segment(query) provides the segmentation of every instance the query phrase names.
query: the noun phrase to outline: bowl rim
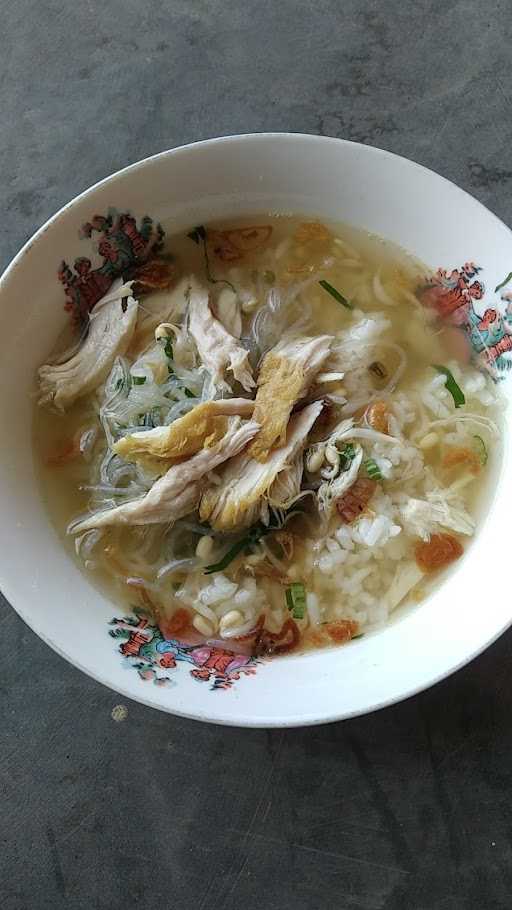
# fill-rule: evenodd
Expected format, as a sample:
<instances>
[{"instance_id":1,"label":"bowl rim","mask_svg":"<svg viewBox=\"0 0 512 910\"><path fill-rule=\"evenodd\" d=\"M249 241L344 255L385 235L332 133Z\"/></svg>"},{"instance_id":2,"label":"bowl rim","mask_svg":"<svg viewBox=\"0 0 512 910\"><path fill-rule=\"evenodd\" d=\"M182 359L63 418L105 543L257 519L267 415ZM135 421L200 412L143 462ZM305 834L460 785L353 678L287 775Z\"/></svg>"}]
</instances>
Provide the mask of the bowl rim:
<instances>
[{"instance_id":1,"label":"bowl rim","mask_svg":"<svg viewBox=\"0 0 512 910\"><path fill-rule=\"evenodd\" d=\"M183 709L158 703L144 696L143 688L139 693L123 685L109 683L96 672L68 654L27 616L23 607L16 605L17 593L6 579L0 561L0 587L9 605L35 634L56 653L70 664L111 691L144 705L178 717L226 726L264 729L305 727L335 722L369 714L406 700L436 685L464 667L490 647L512 624L512 616L489 638L462 658L427 680L423 680L398 694L393 694L366 707L322 715L317 711L292 715L288 714L286 718L269 720L255 714L250 716L212 717L207 711L190 713ZM197 149L247 140L266 142L289 142L295 139L315 145L331 145L357 147L365 154L378 158L398 160L400 164L414 172L425 173L443 182L478 206L487 219L492 219L495 228L512 238L512 231L499 217L471 194L443 175L406 157L379 147L341 138L300 132L264 131L252 133L238 133L199 140L166 149L136 161L100 179L64 204L40 226L22 246L5 268L0 276L0 292L22 264L26 255L46 232L86 199L118 178L143 170L153 162L187 153L192 148Z\"/></svg>"},{"instance_id":2,"label":"bowl rim","mask_svg":"<svg viewBox=\"0 0 512 910\"><path fill-rule=\"evenodd\" d=\"M364 149L366 153L381 157L400 161L403 165L435 177L455 189L481 208L489 216L495 221L495 226L512 236L512 230L493 212L468 192L446 177L430 168L406 157L379 147L341 138L300 132L265 131L267 132L239 133L199 140L173 147L138 160L100 179L72 198L47 219L27 240L0 275L0 288L20 264L22 259L44 233L65 214L93 193L117 178L142 169L152 162L184 153L193 148L198 148L237 141L250 140L265 141L272 140L280 142L296 138L314 144L333 144Z\"/></svg>"}]
</instances>

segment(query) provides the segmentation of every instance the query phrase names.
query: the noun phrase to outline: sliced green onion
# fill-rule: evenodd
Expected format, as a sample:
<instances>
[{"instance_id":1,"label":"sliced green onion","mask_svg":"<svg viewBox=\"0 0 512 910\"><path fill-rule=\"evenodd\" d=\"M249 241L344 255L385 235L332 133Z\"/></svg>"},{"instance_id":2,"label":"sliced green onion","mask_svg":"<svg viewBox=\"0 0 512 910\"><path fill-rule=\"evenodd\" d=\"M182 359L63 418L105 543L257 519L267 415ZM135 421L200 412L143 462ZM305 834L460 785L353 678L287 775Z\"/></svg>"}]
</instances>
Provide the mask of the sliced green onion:
<instances>
[{"instance_id":1,"label":"sliced green onion","mask_svg":"<svg viewBox=\"0 0 512 910\"><path fill-rule=\"evenodd\" d=\"M141 385L145 383L146 381L146 377L144 376L136 376L134 375L131 377L132 385Z\"/></svg>"},{"instance_id":2,"label":"sliced green onion","mask_svg":"<svg viewBox=\"0 0 512 910\"><path fill-rule=\"evenodd\" d=\"M306 610L306 593L305 588L302 582L296 582L298 583L293 583L287 588L285 593L287 606L292 615L293 618L300 620L304 618Z\"/></svg>"},{"instance_id":3,"label":"sliced green onion","mask_svg":"<svg viewBox=\"0 0 512 910\"><path fill-rule=\"evenodd\" d=\"M495 293L499 291L500 290L512 280L512 271L511 271L502 282L495 287Z\"/></svg>"},{"instance_id":4,"label":"sliced green onion","mask_svg":"<svg viewBox=\"0 0 512 910\"><path fill-rule=\"evenodd\" d=\"M168 360L172 362L173 358L173 344L171 336L165 336L160 339L163 342L165 337L165 342L163 346L164 353ZM168 365L168 370L169 376L174 375L174 370L171 362Z\"/></svg>"},{"instance_id":5,"label":"sliced green onion","mask_svg":"<svg viewBox=\"0 0 512 910\"><path fill-rule=\"evenodd\" d=\"M261 538L275 529L264 525L262 523L258 523L251 528L247 534L233 545L219 562L205 567L204 574L212 574L216 572L222 571L243 551L251 552L252 546L258 542Z\"/></svg>"},{"instance_id":6,"label":"sliced green onion","mask_svg":"<svg viewBox=\"0 0 512 910\"><path fill-rule=\"evenodd\" d=\"M125 381L124 378L120 377L117 381L115 387L116 391L118 391L122 389Z\"/></svg>"},{"instance_id":7,"label":"sliced green onion","mask_svg":"<svg viewBox=\"0 0 512 910\"><path fill-rule=\"evenodd\" d=\"M364 463L364 467L366 470L368 477L373 480L379 481L383 480L383 476L380 469L374 459L368 458Z\"/></svg>"},{"instance_id":8,"label":"sliced green onion","mask_svg":"<svg viewBox=\"0 0 512 910\"><path fill-rule=\"evenodd\" d=\"M355 446L351 443L346 443L343 447L340 452L341 462L341 470L347 470L353 460L355 456Z\"/></svg>"},{"instance_id":9,"label":"sliced green onion","mask_svg":"<svg viewBox=\"0 0 512 910\"><path fill-rule=\"evenodd\" d=\"M465 397L463 391L457 383L451 371L447 368L441 365L432 365L440 374L446 375L446 388L452 396L456 408L463 406L465 403Z\"/></svg>"},{"instance_id":10,"label":"sliced green onion","mask_svg":"<svg viewBox=\"0 0 512 910\"><path fill-rule=\"evenodd\" d=\"M172 340L171 336L167 336L164 347L164 352L168 359L173 359L173 347Z\"/></svg>"},{"instance_id":11,"label":"sliced green onion","mask_svg":"<svg viewBox=\"0 0 512 910\"><path fill-rule=\"evenodd\" d=\"M219 562L205 567L204 574L207 575L222 571L247 547L247 538L243 538L233 545Z\"/></svg>"},{"instance_id":12,"label":"sliced green onion","mask_svg":"<svg viewBox=\"0 0 512 910\"><path fill-rule=\"evenodd\" d=\"M325 280L320 280L319 283L322 288L334 298L337 302L341 304L348 309L352 310L354 308L353 304L348 301L341 293L328 282Z\"/></svg>"},{"instance_id":13,"label":"sliced green onion","mask_svg":"<svg viewBox=\"0 0 512 910\"><path fill-rule=\"evenodd\" d=\"M475 435L474 438L476 443L476 447L479 459L482 466L485 466L488 460L488 452L485 444L483 439L479 435Z\"/></svg>"},{"instance_id":14,"label":"sliced green onion","mask_svg":"<svg viewBox=\"0 0 512 910\"><path fill-rule=\"evenodd\" d=\"M184 390L186 397L190 398L194 398L196 397L192 391L187 388L184 389Z\"/></svg>"}]
</instances>

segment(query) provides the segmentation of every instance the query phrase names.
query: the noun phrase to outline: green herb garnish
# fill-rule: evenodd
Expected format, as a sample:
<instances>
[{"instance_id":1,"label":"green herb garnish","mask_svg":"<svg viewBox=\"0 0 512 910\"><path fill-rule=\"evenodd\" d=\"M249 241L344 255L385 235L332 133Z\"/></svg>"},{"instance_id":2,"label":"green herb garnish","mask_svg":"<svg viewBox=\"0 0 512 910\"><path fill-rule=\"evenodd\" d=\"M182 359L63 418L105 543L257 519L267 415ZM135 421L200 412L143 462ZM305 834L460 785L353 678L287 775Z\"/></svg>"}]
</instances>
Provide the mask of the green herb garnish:
<instances>
[{"instance_id":1,"label":"green herb garnish","mask_svg":"<svg viewBox=\"0 0 512 910\"><path fill-rule=\"evenodd\" d=\"M164 347L164 352L168 359L173 359L173 349L172 338L171 336L167 336Z\"/></svg>"},{"instance_id":2,"label":"green herb garnish","mask_svg":"<svg viewBox=\"0 0 512 910\"><path fill-rule=\"evenodd\" d=\"M304 618L306 610L306 593L305 588L302 582L296 582L287 587L285 594L287 606L292 615L293 618L300 620Z\"/></svg>"},{"instance_id":3,"label":"green herb garnish","mask_svg":"<svg viewBox=\"0 0 512 910\"><path fill-rule=\"evenodd\" d=\"M146 377L144 376L138 376L134 375L131 377L132 385L143 385L146 381Z\"/></svg>"},{"instance_id":4,"label":"green herb garnish","mask_svg":"<svg viewBox=\"0 0 512 910\"><path fill-rule=\"evenodd\" d=\"M186 397L190 398L194 398L196 397L192 391L190 389L186 388L184 389L185 395Z\"/></svg>"},{"instance_id":5,"label":"green herb garnish","mask_svg":"<svg viewBox=\"0 0 512 910\"><path fill-rule=\"evenodd\" d=\"M383 480L383 476L380 469L374 459L368 458L364 463L364 467L366 471L369 478L373 480L379 481Z\"/></svg>"},{"instance_id":6,"label":"green herb garnish","mask_svg":"<svg viewBox=\"0 0 512 910\"><path fill-rule=\"evenodd\" d=\"M254 546L265 536L275 531L282 529L286 520L293 515L301 513L301 509L291 507L287 513L276 511L275 516L276 524L265 525L261 522L257 523L250 528L245 536L232 545L221 560L217 563L205 567L204 574L211 574L217 572L222 571L242 552L250 554Z\"/></svg>"},{"instance_id":7,"label":"green herb garnish","mask_svg":"<svg viewBox=\"0 0 512 910\"><path fill-rule=\"evenodd\" d=\"M174 370L172 365L173 357L173 349L172 336L164 336L159 340L163 342L165 337L165 342L163 346L164 353L170 362L171 361L168 365L168 371L169 375L174 375Z\"/></svg>"},{"instance_id":8,"label":"green herb garnish","mask_svg":"<svg viewBox=\"0 0 512 910\"><path fill-rule=\"evenodd\" d=\"M261 538L272 531L276 530L276 528L266 526L259 522L247 531L247 535L242 538L233 545L219 562L205 567L204 574L212 574L223 570L242 552L251 552L253 546L258 543Z\"/></svg>"},{"instance_id":9,"label":"green herb garnish","mask_svg":"<svg viewBox=\"0 0 512 910\"><path fill-rule=\"evenodd\" d=\"M125 381L123 377L120 377L117 381L115 385L115 390L118 391L122 389Z\"/></svg>"},{"instance_id":10,"label":"green herb garnish","mask_svg":"<svg viewBox=\"0 0 512 910\"><path fill-rule=\"evenodd\" d=\"M500 290L512 280L512 271L511 271L502 282L495 287L495 293L499 291Z\"/></svg>"},{"instance_id":11,"label":"green herb garnish","mask_svg":"<svg viewBox=\"0 0 512 910\"><path fill-rule=\"evenodd\" d=\"M209 258L207 243L207 234L206 229L202 224L186 234L190 239L198 245L202 245L205 264L205 269L207 278L210 283L223 283L230 287L232 291L236 294L236 290L232 283L225 279L218 279L214 277L211 272Z\"/></svg>"},{"instance_id":12,"label":"green herb garnish","mask_svg":"<svg viewBox=\"0 0 512 910\"><path fill-rule=\"evenodd\" d=\"M340 452L341 463L340 468L344 471L348 469L356 454L354 445L351 443L346 443L343 447Z\"/></svg>"},{"instance_id":13,"label":"green herb garnish","mask_svg":"<svg viewBox=\"0 0 512 910\"><path fill-rule=\"evenodd\" d=\"M457 383L451 371L447 368L441 365L433 365L434 368L440 373L446 376L446 388L452 396L456 408L463 406L465 403L465 397L463 391Z\"/></svg>"},{"instance_id":14,"label":"green herb garnish","mask_svg":"<svg viewBox=\"0 0 512 910\"><path fill-rule=\"evenodd\" d=\"M341 293L328 282L325 280L320 280L319 283L322 288L328 293L338 302L348 309L353 310L354 308L353 304L348 301Z\"/></svg>"},{"instance_id":15,"label":"green herb garnish","mask_svg":"<svg viewBox=\"0 0 512 910\"><path fill-rule=\"evenodd\" d=\"M484 441L481 436L475 434L474 438L476 442L476 447L479 459L482 466L485 466L488 460L488 452Z\"/></svg>"}]
</instances>

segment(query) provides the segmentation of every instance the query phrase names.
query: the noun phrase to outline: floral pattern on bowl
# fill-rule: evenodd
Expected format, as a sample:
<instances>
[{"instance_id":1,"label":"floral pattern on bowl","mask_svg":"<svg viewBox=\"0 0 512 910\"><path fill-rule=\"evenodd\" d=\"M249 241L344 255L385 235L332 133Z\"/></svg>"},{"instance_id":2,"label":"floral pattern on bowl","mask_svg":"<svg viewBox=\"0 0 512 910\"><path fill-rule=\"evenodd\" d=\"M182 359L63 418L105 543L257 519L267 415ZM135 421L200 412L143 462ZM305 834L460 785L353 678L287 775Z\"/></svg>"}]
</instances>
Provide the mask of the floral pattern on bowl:
<instances>
[{"instance_id":1,"label":"floral pattern on bowl","mask_svg":"<svg viewBox=\"0 0 512 910\"><path fill-rule=\"evenodd\" d=\"M140 221L139 227L136 219L127 211L120 213L111 207L107 215L94 215L89 222L83 224L80 233L81 237L91 239L94 234L98 235L97 253L103 260L95 269L90 258L82 256L74 259L73 270L64 259L59 266L58 277L65 289L66 301L65 308L71 313L75 322L82 324L95 305L110 288L114 280L122 275L128 279L130 270L146 262L150 256L161 252L165 233L161 225L155 224L152 218L146 215Z\"/></svg>"},{"instance_id":2,"label":"floral pattern on bowl","mask_svg":"<svg viewBox=\"0 0 512 910\"><path fill-rule=\"evenodd\" d=\"M207 644L186 644L174 639L166 639L157 625L152 624L148 616L141 612L136 614L111 619L109 634L120 642L118 650L129 666L137 670L141 679L152 682L159 687L176 683L168 673L169 669L175 671L180 663L191 665L190 674L195 680L211 683L210 690L228 689L244 675L254 675L260 661L251 656L237 653Z\"/></svg>"},{"instance_id":3,"label":"floral pattern on bowl","mask_svg":"<svg viewBox=\"0 0 512 910\"><path fill-rule=\"evenodd\" d=\"M469 359L473 353L476 357L476 362L496 379L503 378L503 374L512 368L512 359L506 355L512 351L512 291L505 291L499 296L504 305L500 309L500 302L492 301L494 305L485 308L481 314L475 307L475 301L484 301L486 290L482 281L477 276L484 270L472 262L467 262L462 266L451 271L439 268L421 291L420 296L423 303L434 309L440 319L454 327L453 346L454 355ZM493 290L495 295L512 283L512 272Z\"/></svg>"}]
</instances>

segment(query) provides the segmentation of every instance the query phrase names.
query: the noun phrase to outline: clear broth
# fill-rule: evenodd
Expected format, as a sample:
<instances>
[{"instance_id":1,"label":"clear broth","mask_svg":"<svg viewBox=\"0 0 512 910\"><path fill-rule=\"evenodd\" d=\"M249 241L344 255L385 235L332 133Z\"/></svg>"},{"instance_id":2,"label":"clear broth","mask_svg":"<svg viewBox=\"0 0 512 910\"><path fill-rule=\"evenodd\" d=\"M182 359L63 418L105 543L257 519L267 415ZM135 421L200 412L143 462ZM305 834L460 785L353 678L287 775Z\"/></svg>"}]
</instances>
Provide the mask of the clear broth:
<instances>
[{"instance_id":1,"label":"clear broth","mask_svg":"<svg viewBox=\"0 0 512 910\"><path fill-rule=\"evenodd\" d=\"M410 355L398 388L408 389L417 381L426 365L447 362L442 330L435 333L429 330L430 315L424 310L425 331L421 332L421 306L413 304L417 288L424 283L429 270L397 247L379 238L346 226L328 224L337 239L337 259L321 272L323 277L363 312L383 312L392 323L391 337ZM34 410L33 439L36 467L42 496L54 527L70 556L87 576L113 603L129 612L138 601L140 592L125 583L122 571L115 571L101 563L85 570L83 563L75 554L74 539L66 533L69 522L87 511L90 495L83 487L91 483L89 464L81 459L58 465L48 463L49 456L62 450L80 427L91 425L97 419L89 399L78 401L64 416L36 406ZM261 250L245 256L242 264L227 264L210 259L210 269L216 279L227 279L237 286L254 271L270 280L273 274L284 284L308 279L311 267L322 257L322 245L291 251L286 248L293 233L305 219L299 217L273 216L256 220L273 225L272 242ZM313 310L314 333L335 333L346 328L348 311L315 282L307 290L307 299ZM175 259L180 275L195 274L206 280L203 250L184 234L169 236L165 248ZM485 513L499 462L499 447L495 445L485 470L473 486L467 503L478 524ZM378 274L386 293L401 302L394 306L383 306L375 299L368 276ZM443 573L425 579L406 600L406 605L422 600L442 579ZM123 540L143 540L141 529L113 530L116 552L123 553ZM165 611L174 601L174 590L181 579L177 576L162 585L161 605ZM252 218L207 226L224 230L249 226L255 222ZM315 647L315 638L305 631L301 648ZM435 468L438 452L424 452L425 462ZM140 565L129 566L132 576L145 575ZM112 534L107 529L107 544Z\"/></svg>"}]
</instances>

